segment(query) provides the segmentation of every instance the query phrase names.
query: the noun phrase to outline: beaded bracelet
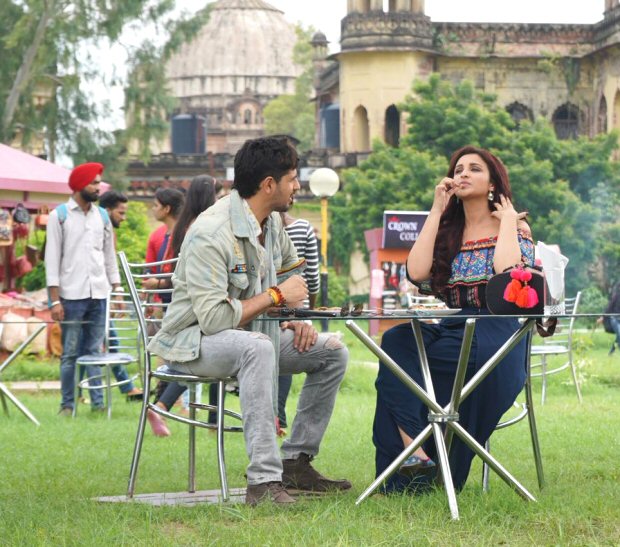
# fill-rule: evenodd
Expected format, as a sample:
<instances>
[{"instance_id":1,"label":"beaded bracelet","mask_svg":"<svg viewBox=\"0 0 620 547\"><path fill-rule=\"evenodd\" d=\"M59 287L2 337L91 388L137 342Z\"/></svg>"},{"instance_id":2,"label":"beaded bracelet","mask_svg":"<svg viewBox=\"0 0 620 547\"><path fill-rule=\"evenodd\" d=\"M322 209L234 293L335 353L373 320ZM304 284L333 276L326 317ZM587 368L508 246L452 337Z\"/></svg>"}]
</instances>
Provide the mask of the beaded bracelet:
<instances>
[{"instance_id":1,"label":"beaded bracelet","mask_svg":"<svg viewBox=\"0 0 620 547\"><path fill-rule=\"evenodd\" d=\"M285 299L281 291L278 286L271 286L267 291L271 298L274 306L279 306L285 304Z\"/></svg>"}]
</instances>

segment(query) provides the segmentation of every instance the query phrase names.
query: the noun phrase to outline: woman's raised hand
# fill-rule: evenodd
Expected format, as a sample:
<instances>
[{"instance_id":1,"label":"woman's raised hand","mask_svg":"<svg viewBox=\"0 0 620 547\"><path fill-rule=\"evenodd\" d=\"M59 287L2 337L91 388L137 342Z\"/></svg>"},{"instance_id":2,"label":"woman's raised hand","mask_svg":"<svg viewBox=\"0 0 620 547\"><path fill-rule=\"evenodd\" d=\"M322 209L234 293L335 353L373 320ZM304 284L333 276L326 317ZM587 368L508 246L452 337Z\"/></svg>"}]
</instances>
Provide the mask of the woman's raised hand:
<instances>
[{"instance_id":1,"label":"woman's raised hand","mask_svg":"<svg viewBox=\"0 0 620 547\"><path fill-rule=\"evenodd\" d=\"M500 195L500 201L494 204L496 210L490 214L501 222L505 218L516 218L516 220L521 220L525 219L528 214L527 212L523 212L519 213L515 210L511 200L503 195Z\"/></svg>"},{"instance_id":2,"label":"woman's raised hand","mask_svg":"<svg viewBox=\"0 0 620 547\"><path fill-rule=\"evenodd\" d=\"M431 210L438 211L440 214L443 213L451 197L457 191L458 186L455 180L449 177L444 177L435 188L434 199Z\"/></svg>"}]
</instances>

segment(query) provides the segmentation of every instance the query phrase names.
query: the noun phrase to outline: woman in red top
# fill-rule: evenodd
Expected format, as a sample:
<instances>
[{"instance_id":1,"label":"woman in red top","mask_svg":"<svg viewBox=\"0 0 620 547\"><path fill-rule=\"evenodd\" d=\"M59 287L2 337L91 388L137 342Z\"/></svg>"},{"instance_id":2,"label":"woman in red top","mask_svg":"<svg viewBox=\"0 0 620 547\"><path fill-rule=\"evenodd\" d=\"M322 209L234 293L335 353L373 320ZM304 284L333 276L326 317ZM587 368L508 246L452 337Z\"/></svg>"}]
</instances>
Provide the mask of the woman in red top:
<instances>
[{"instance_id":1,"label":"woman in red top","mask_svg":"<svg viewBox=\"0 0 620 547\"><path fill-rule=\"evenodd\" d=\"M167 250L170 245L171 237L184 203L184 195L180 190L171 188L160 188L156 192L152 210L156 219L164 224L152 232L148 241L146 255L146 262L156 262L164 260ZM157 288L158 278L143 279L143 288L150 290ZM162 271L159 268L154 268L152 273L158 273Z\"/></svg>"},{"instance_id":2,"label":"woman in red top","mask_svg":"<svg viewBox=\"0 0 620 547\"><path fill-rule=\"evenodd\" d=\"M199 214L215 203L217 190L216 181L213 177L206 175L201 175L193 178L187 193L184 206L178 217L168 246L165 253L160 260L166 260L178 257L186 232ZM168 411L187 387L174 382L168 383L161 382L157 385L155 404ZM149 410L148 420L153 432L157 436L169 436L170 432L161 416ZM152 288L171 288L171 282L167 279L155 279ZM164 271L171 265L165 265L162 270ZM145 281L152 282L153 278ZM218 389L214 383L212 387Z\"/></svg>"}]
</instances>

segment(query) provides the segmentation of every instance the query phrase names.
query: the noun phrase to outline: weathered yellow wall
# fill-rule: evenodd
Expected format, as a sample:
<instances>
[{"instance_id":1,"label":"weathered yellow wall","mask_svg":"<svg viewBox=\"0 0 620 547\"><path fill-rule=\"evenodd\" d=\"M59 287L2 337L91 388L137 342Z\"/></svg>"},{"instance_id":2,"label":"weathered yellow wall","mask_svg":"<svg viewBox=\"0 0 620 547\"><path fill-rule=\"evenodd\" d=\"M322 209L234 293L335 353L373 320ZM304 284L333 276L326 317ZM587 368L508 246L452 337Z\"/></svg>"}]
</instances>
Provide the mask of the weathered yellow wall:
<instances>
[{"instance_id":1,"label":"weathered yellow wall","mask_svg":"<svg viewBox=\"0 0 620 547\"><path fill-rule=\"evenodd\" d=\"M368 113L371 143L374 138L384 139L385 110L392 104L398 105L410 93L413 80L417 78L428 77L432 68L432 62L426 54L418 52L379 52L367 51L362 53L348 52L340 54L341 152L364 151L355 149L354 130L355 132L354 113L358 106L364 106ZM403 134L403 124L401 120L401 134Z\"/></svg>"}]
</instances>

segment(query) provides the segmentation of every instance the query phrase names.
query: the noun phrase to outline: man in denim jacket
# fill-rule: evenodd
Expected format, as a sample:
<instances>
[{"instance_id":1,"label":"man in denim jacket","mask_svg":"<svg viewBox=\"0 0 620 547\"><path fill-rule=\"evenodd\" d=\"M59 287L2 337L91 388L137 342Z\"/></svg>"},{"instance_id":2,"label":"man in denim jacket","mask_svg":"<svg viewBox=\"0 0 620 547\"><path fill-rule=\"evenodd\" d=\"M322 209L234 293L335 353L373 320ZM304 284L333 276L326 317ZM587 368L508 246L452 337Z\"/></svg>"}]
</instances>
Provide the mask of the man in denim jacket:
<instances>
[{"instance_id":1,"label":"man in denim jacket","mask_svg":"<svg viewBox=\"0 0 620 547\"><path fill-rule=\"evenodd\" d=\"M310 463L316 454L332 413L337 392L346 368L349 353L338 337L328 333L319 334L311 325L296 321L254 321L272 306L283 304L294 306L309 296L306 284L300 273L305 265L298 258L293 244L283 228L279 213L289 210L300 187L297 175L298 156L293 146L284 138L261 138L247 141L234 157L235 178L232 192L199 216L186 235L173 279L174 292L160 331L149 344L149 350L171 363L171 368L177 371L213 377L236 376L239 383L245 442L250 461L247 471L248 487L245 502L254 505L267 498L284 505L295 501L284 488L320 492L349 489L351 485L347 480L330 480L319 474ZM294 374L307 373L290 437L282 444L282 460L279 454L276 436L275 394L278 374Z\"/></svg>"}]
</instances>

